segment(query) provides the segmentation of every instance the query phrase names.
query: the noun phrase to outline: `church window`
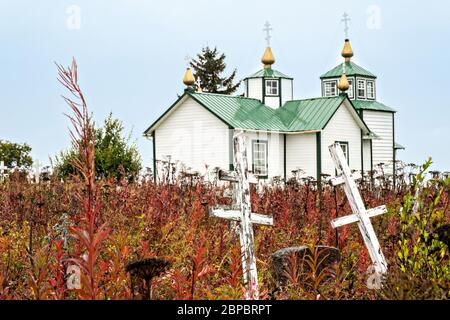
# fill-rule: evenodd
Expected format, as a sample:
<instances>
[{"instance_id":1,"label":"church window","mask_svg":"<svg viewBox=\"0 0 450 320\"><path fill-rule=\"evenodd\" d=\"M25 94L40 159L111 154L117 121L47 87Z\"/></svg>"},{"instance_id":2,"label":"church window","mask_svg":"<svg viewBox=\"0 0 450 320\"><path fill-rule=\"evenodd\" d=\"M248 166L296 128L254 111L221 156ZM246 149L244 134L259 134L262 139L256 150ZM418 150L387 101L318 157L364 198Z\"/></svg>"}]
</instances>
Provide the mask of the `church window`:
<instances>
[{"instance_id":1,"label":"church window","mask_svg":"<svg viewBox=\"0 0 450 320\"><path fill-rule=\"evenodd\" d=\"M357 97L365 99L366 97L366 84L365 80L362 79L358 79L357 84Z\"/></svg>"},{"instance_id":2,"label":"church window","mask_svg":"<svg viewBox=\"0 0 450 320\"><path fill-rule=\"evenodd\" d=\"M367 81L367 98L370 99L375 99L375 90L374 81Z\"/></svg>"},{"instance_id":3,"label":"church window","mask_svg":"<svg viewBox=\"0 0 450 320\"><path fill-rule=\"evenodd\" d=\"M267 140L252 140L252 170L255 175L262 176L268 176L268 144Z\"/></svg>"},{"instance_id":4,"label":"church window","mask_svg":"<svg viewBox=\"0 0 450 320\"><path fill-rule=\"evenodd\" d=\"M266 90L266 95L269 96L277 96L279 93L279 84L278 80L266 80L265 84Z\"/></svg>"},{"instance_id":5,"label":"church window","mask_svg":"<svg viewBox=\"0 0 450 320\"><path fill-rule=\"evenodd\" d=\"M344 156L349 164L349 146L348 142L344 141L335 141L339 143L344 154Z\"/></svg>"},{"instance_id":6,"label":"church window","mask_svg":"<svg viewBox=\"0 0 450 320\"><path fill-rule=\"evenodd\" d=\"M353 79L348 79L349 84L348 95L350 99L353 99L354 98L354 94Z\"/></svg>"},{"instance_id":7,"label":"church window","mask_svg":"<svg viewBox=\"0 0 450 320\"><path fill-rule=\"evenodd\" d=\"M324 89L325 97L336 96L337 94L337 81L326 81L328 82L324 82Z\"/></svg>"}]
</instances>

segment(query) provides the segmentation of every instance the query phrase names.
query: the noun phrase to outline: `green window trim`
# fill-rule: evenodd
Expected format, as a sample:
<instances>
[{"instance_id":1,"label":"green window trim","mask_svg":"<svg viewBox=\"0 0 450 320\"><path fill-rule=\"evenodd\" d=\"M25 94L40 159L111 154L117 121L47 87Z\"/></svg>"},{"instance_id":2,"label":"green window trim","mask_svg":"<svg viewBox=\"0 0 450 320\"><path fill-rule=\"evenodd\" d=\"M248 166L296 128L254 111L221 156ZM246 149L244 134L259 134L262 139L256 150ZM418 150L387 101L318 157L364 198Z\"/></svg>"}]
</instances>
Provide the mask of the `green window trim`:
<instances>
[{"instance_id":1,"label":"green window trim","mask_svg":"<svg viewBox=\"0 0 450 320\"><path fill-rule=\"evenodd\" d=\"M344 152L344 155L346 155L348 165L350 166L349 158L350 159L349 142L347 141L335 141L335 143L339 143L341 146L344 145L345 145L346 149L346 152Z\"/></svg>"},{"instance_id":2,"label":"green window trim","mask_svg":"<svg viewBox=\"0 0 450 320\"><path fill-rule=\"evenodd\" d=\"M321 187L321 182L322 167L321 140L321 132L317 132L316 135L316 177L318 184L319 187Z\"/></svg>"},{"instance_id":3,"label":"green window trim","mask_svg":"<svg viewBox=\"0 0 450 320\"><path fill-rule=\"evenodd\" d=\"M267 179L268 177L268 140L265 140L256 139L252 140L252 170L253 174L257 176L262 179ZM255 160L255 145L256 143L265 145L265 170L266 170L265 174L261 174L255 173L255 165L256 167Z\"/></svg>"},{"instance_id":4,"label":"green window trim","mask_svg":"<svg viewBox=\"0 0 450 320\"><path fill-rule=\"evenodd\" d=\"M287 138L285 133L283 136L284 149L283 162L283 168L284 180L286 184L287 174L287 168L286 164L287 162L286 152L286 148Z\"/></svg>"},{"instance_id":5,"label":"green window trim","mask_svg":"<svg viewBox=\"0 0 450 320\"><path fill-rule=\"evenodd\" d=\"M229 127L228 129L228 133L229 151L229 170L232 171L234 170L234 143L233 139L234 129L233 127Z\"/></svg>"},{"instance_id":6,"label":"green window trim","mask_svg":"<svg viewBox=\"0 0 450 320\"><path fill-rule=\"evenodd\" d=\"M264 90L263 95L264 93L265 97L279 97L281 96L280 91L281 87L281 83L280 79L274 78L264 78ZM267 91L267 87L268 89L267 83L270 81L272 81L277 83L277 94L268 94Z\"/></svg>"},{"instance_id":7,"label":"green window trim","mask_svg":"<svg viewBox=\"0 0 450 320\"><path fill-rule=\"evenodd\" d=\"M153 151L152 149L153 157L153 174L154 182L156 185L157 180L157 176L156 159L156 133L157 132L153 131L152 136L152 145Z\"/></svg>"}]
</instances>

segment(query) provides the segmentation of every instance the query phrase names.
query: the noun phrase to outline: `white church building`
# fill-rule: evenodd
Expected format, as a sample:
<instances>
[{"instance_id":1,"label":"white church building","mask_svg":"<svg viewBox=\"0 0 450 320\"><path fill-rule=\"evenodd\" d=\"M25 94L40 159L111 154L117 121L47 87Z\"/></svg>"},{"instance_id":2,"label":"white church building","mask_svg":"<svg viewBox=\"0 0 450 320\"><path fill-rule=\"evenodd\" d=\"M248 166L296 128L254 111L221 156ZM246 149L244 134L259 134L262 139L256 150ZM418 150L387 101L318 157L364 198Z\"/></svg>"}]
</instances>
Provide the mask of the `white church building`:
<instances>
[{"instance_id":1,"label":"white church building","mask_svg":"<svg viewBox=\"0 0 450 320\"><path fill-rule=\"evenodd\" d=\"M156 162L170 157L172 162L179 161L193 170L205 173L205 168L233 169L233 134L235 130L243 130L246 136L249 169L261 179L282 178L286 181L299 169L306 175L319 179L322 174L335 175L335 169L327 147L336 142L340 142L351 169L365 172L373 170L378 163L390 164L389 171L395 170L396 150L404 148L395 143L395 110L378 101L376 90L377 77L352 61L353 51L347 38L342 53L344 62L320 76L322 97L307 99L294 99L293 92L294 79L274 69L275 58L269 45L262 58L263 68L243 80L244 94L240 96L206 93L196 86L191 70L187 69L184 79L186 90L143 134L153 141L153 170L158 175Z\"/></svg>"}]
</instances>

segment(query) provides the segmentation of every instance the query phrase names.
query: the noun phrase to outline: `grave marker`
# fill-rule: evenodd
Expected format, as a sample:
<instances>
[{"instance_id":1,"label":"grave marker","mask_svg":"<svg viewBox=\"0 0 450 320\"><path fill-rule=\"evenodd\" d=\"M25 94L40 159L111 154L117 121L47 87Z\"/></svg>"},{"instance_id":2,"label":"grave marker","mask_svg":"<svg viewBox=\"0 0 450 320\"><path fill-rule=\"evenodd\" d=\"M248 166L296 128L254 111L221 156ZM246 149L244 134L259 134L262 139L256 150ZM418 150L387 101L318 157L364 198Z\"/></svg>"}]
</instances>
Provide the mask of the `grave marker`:
<instances>
[{"instance_id":1,"label":"grave marker","mask_svg":"<svg viewBox=\"0 0 450 320\"><path fill-rule=\"evenodd\" d=\"M8 168L4 165L4 161L0 161L0 181L2 181L4 179L5 175L4 173L6 172Z\"/></svg>"},{"instance_id":2,"label":"grave marker","mask_svg":"<svg viewBox=\"0 0 450 320\"><path fill-rule=\"evenodd\" d=\"M353 214L335 219L331 222L333 228L335 228L352 223L357 222L359 228L372 261L374 265L375 271L379 274L383 274L387 272L387 263L381 249L370 219L372 217L386 213L387 209L384 205L373 209L366 210L364 203L355 182L355 177L351 172L339 143L336 143L328 147L337 171L337 177L332 180L333 185L343 184L345 192L353 212Z\"/></svg>"},{"instance_id":3,"label":"grave marker","mask_svg":"<svg viewBox=\"0 0 450 320\"><path fill-rule=\"evenodd\" d=\"M236 172L219 171L219 179L235 183L234 203L240 210L209 209L211 217L212 216L239 222L238 228L241 247L242 265L243 271L244 285L246 288L245 299L259 300L259 287L258 283L256 261L254 243L253 224L273 225L273 218L269 216L253 213L251 213L250 190L250 183L258 180L248 172L247 153L245 143L245 138L242 131L237 131L234 136L234 160Z\"/></svg>"},{"instance_id":4,"label":"grave marker","mask_svg":"<svg viewBox=\"0 0 450 320\"><path fill-rule=\"evenodd\" d=\"M36 183L39 183L40 181L41 168L42 164L39 160L37 160L33 163L34 173L34 178Z\"/></svg>"}]
</instances>

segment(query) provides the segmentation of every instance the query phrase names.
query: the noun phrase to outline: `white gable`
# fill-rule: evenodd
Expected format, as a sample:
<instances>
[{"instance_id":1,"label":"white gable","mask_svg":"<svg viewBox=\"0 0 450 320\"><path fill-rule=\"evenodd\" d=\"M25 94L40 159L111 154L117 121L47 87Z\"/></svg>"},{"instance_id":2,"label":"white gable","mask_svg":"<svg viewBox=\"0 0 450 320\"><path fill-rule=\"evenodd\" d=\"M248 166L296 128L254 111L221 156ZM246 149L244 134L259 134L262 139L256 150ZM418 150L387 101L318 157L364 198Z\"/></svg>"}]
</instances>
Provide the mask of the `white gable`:
<instances>
[{"instance_id":1,"label":"white gable","mask_svg":"<svg viewBox=\"0 0 450 320\"><path fill-rule=\"evenodd\" d=\"M349 152L349 164L351 169L361 170L361 126L362 122L357 114L357 119L356 120L353 114L354 109L343 103L338 109L325 128L322 132L322 144L321 148L322 158L322 173L334 175L335 173L335 169L328 148L332 144L338 141L348 142Z\"/></svg>"},{"instance_id":2,"label":"white gable","mask_svg":"<svg viewBox=\"0 0 450 320\"><path fill-rule=\"evenodd\" d=\"M156 150L156 160L163 160L170 154L172 162L181 161L187 166L199 171L203 173L206 163L210 168L219 167L223 169L228 169L229 165L229 130L227 125L193 99L189 97L181 101L170 111L161 120L155 130Z\"/></svg>"}]
</instances>

